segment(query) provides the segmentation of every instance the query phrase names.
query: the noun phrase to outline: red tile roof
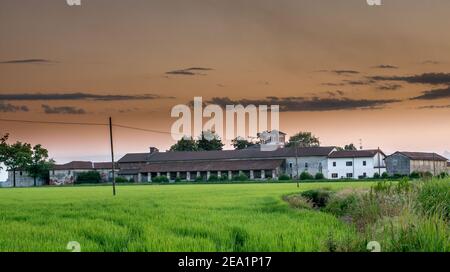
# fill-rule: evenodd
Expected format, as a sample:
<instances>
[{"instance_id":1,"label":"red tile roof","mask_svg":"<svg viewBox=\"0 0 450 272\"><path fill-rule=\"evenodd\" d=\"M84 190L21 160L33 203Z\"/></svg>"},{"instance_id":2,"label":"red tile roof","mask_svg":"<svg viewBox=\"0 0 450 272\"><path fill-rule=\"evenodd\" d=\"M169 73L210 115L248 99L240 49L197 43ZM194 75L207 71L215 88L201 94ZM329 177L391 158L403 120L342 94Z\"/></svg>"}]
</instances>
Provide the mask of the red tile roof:
<instances>
[{"instance_id":1,"label":"red tile roof","mask_svg":"<svg viewBox=\"0 0 450 272\"><path fill-rule=\"evenodd\" d=\"M236 171L243 170L270 170L275 169L281 165L284 160L272 160L268 159L266 160L249 160L241 161L243 160L227 161L208 161L196 162L188 161L184 162L156 163L148 164L140 168L140 172L172 172L195 171L226 171L231 170Z\"/></svg>"},{"instance_id":2,"label":"red tile roof","mask_svg":"<svg viewBox=\"0 0 450 272\"><path fill-rule=\"evenodd\" d=\"M240 150L207 151L179 152L156 152L151 154L147 153L133 153L127 154L118 161L120 163L149 162L178 161L207 160L245 159L256 158L276 158L295 157L296 154L294 146L289 148L282 148L272 151L263 151L259 149L254 149L252 148ZM297 154L299 157L314 156L328 156L335 147L297 147Z\"/></svg>"},{"instance_id":3,"label":"red tile roof","mask_svg":"<svg viewBox=\"0 0 450 272\"><path fill-rule=\"evenodd\" d=\"M356 150L348 151L350 150L336 151L332 152L329 156L329 158L348 158L367 157L373 157L380 151L376 149L372 149L374 150ZM381 154L383 154L384 156L384 154L380 149Z\"/></svg>"},{"instance_id":4,"label":"red tile roof","mask_svg":"<svg viewBox=\"0 0 450 272\"><path fill-rule=\"evenodd\" d=\"M110 162L101 162L81 161L74 161L64 164L58 164L54 165L54 170L86 170L93 169L91 170L100 169L112 169L112 163ZM116 162L116 166L117 168L117 164Z\"/></svg>"},{"instance_id":5,"label":"red tile roof","mask_svg":"<svg viewBox=\"0 0 450 272\"><path fill-rule=\"evenodd\" d=\"M416 152L410 152L398 151L391 155L397 154L401 154L411 159L412 160L419 160L438 161L447 161L448 159L436 153Z\"/></svg>"}]
</instances>

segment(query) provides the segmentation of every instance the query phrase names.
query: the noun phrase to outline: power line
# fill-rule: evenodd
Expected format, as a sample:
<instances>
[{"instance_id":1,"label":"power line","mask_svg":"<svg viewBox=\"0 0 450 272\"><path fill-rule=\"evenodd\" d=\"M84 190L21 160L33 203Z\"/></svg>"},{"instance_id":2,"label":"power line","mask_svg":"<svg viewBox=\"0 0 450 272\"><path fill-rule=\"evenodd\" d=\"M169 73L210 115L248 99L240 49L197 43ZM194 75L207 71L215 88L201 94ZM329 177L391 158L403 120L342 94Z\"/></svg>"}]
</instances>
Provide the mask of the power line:
<instances>
[{"instance_id":1,"label":"power line","mask_svg":"<svg viewBox=\"0 0 450 272\"><path fill-rule=\"evenodd\" d=\"M0 121L9 122L25 123L34 124L44 124L65 125L77 125L98 126L107 126L110 124L102 123L97 123L77 122L73 122L51 121L38 121L34 120L12 119L4 119L0 118ZM156 130L152 129L148 129L117 124L113 124L112 126L121 128L134 130L147 132L154 133L167 134L171 134L171 132Z\"/></svg>"},{"instance_id":2,"label":"power line","mask_svg":"<svg viewBox=\"0 0 450 272\"><path fill-rule=\"evenodd\" d=\"M109 124L99 123L95 123L75 122L70 122L50 121L38 121L30 120L10 119L1 119L0 117L0 121L7 122L29 123L44 124L48 124L67 125L81 125L100 126L106 126Z\"/></svg>"}]
</instances>

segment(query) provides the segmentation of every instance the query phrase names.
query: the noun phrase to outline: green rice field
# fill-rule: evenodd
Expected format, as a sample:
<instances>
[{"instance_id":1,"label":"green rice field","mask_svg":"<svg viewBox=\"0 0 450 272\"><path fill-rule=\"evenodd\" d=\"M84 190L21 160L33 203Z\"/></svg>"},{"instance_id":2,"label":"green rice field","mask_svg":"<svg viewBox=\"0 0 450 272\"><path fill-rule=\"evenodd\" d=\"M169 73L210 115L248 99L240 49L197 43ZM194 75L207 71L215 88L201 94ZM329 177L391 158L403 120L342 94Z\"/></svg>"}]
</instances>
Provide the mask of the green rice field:
<instances>
[{"instance_id":1,"label":"green rice field","mask_svg":"<svg viewBox=\"0 0 450 272\"><path fill-rule=\"evenodd\" d=\"M299 192L308 189L326 187L333 189L370 187L373 183L367 182L336 182L300 184L300 189L293 183L188 185L124 185L117 188L118 195L113 198L110 186L55 187L0 189L0 251L68 251L66 247L69 241L77 241L81 246L81 251L105 251L109 252L132 251L167 252L192 251L327 251L326 241L331 235L335 239L343 239L355 235L356 230L330 214L309 210L301 210L292 208L282 199L283 195Z\"/></svg>"}]
</instances>

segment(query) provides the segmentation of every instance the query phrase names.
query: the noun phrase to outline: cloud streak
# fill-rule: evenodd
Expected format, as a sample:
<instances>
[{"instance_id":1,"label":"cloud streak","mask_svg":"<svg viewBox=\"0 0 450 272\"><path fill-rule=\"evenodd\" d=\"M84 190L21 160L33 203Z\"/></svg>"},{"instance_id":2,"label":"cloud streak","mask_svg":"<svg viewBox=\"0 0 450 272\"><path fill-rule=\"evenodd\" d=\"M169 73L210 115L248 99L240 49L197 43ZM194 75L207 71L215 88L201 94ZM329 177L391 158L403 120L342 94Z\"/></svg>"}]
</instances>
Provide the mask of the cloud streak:
<instances>
[{"instance_id":1,"label":"cloud streak","mask_svg":"<svg viewBox=\"0 0 450 272\"><path fill-rule=\"evenodd\" d=\"M49 114L73 114L77 115L86 114L87 112L83 109L70 106L52 107L48 105L42 104L44 105L41 105L44 111L44 113Z\"/></svg>"},{"instance_id":2,"label":"cloud streak","mask_svg":"<svg viewBox=\"0 0 450 272\"><path fill-rule=\"evenodd\" d=\"M45 64L54 63L54 61L46 59L16 59L14 60L0 61L0 64Z\"/></svg>"},{"instance_id":3,"label":"cloud streak","mask_svg":"<svg viewBox=\"0 0 450 272\"><path fill-rule=\"evenodd\" d=\"M165 74L168 75L179 75L190 76L203 75L207 75L203 72L214 70L212 68L200 67L189 67L191 68L181 69L166 72Z\"/></svg>"},{"instance_id":4,"label":"cloud streak","mask_svg":"<svg viewBox=\"0 0 450 272\"><path fill-rule=\"evenodd\" d=\"M411 98L411 100L434 100L439 99L450 98L450 87L442 89L436 89L423 92L422 95Z\"/></svg>"},{"instance_id":5,"label":"cloud streak","mask_svg":"<svg viewBox=\"0 0 450 272\"><path fill-rule=\"evenodd\" d=\"M438 85L443 84L450 85L450 73L423 73L425 74L421 74L409 76L374 76L370 78L377 81L401 81L409 83L414 83L425 84Z\"/></svg>"},{"instance_id":6,"label":"cloud streak","mask_svg":"<svg viewBox=\"0 0 450 272\"><path fill-rule=\"evenodd\" d=\"M328 98L324 98L314 97L310 98L300 97L267 97L263 99L254 99L256 100L247 99L233 100L227 97L215 97L205 103L206 104L216 104L222 107L229 105L236 105L240 104L245 106L250 104L257 105L280 105L280 111L287 112L318 111L352 110L359 109L370 109L381 108L388 104L398 102L399 100L390 99L382 100L384 99L375 100L361 99L339 98L332 97Z\"/></svg>"},{"instance_id":7,"label":"cloud streak","mask_svg":"<svg viewBox=\"0 0 450 272\"><path fill-rule=\"evenodd\" d=\"M0 100L19 101L53 100L80 100L103 101L112 101L135 100L148 100L168 98L174 98L172 97L166 97L154 94L132 95L116 95L106 94L106 95L77 92L75 93L36 93L0 94Z\"/></svg>"},{"instance_id":8,"label":"cloud streak","mask_svg":"<svg viewBox=\"0 0 450 272\"><path fill-rule=\"evenodd\" d=\"M23 106L18 106L8 103L6 103L2 101L0 101L0 112L6 113L15 112L28 112L29 110L30 109L26 106L22 105Z\"/></svg>"},{"instance_id":9,"label":"cloud streak","mask_svg":"<svg viewBox=\"0 0 450 272\"><path fill-rule=\"evenodd\" d=\"M398 69L398 67L393 65L386 64L383 64L375 66L372 68L383 69Z\"/></svg>"}]
</instances>

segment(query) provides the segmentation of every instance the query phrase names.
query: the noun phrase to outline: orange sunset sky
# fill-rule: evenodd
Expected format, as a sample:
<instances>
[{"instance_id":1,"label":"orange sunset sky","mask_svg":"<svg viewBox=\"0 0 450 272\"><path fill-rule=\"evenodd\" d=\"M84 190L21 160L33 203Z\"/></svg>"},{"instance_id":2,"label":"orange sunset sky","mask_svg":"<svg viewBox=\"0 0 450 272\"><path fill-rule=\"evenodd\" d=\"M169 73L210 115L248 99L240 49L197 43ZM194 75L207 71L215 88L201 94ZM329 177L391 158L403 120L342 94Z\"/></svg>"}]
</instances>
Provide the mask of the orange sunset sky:
<instances>
[{"instance_id":1,"label":"orange sunset sky","mask_svg":"<svg viewBox=\"0 0 450 272\"><path fill-rule=\"evenodd\" d=\"M168 132L175 119L170 117L171 106L190 103L196 95L206 101L265 104L280 104L280 129L290 135L298 131L310 131L321 139L322 145L362 144L364 148L380 148L389 153L399 150L432 151L448 155L450 150L450 0L383 0L383 5L378 7L368 6L365 0L247 0L243 1L191 0L81 0L82 6L68 6L64 0L42 0L38 1L0 0L0 133L10 133L11 139L44 145L56 161L61 163L73 160L110 160L107 126L65 126L8 122L3 119L69 122L107 123L109 115L116 124ZM149 146L155 146L162 150L168 149L174 142L168 134L139 131L115 127L114 131L116 159L128 152L146 152Z\"/></svg>"}]
</instances>

